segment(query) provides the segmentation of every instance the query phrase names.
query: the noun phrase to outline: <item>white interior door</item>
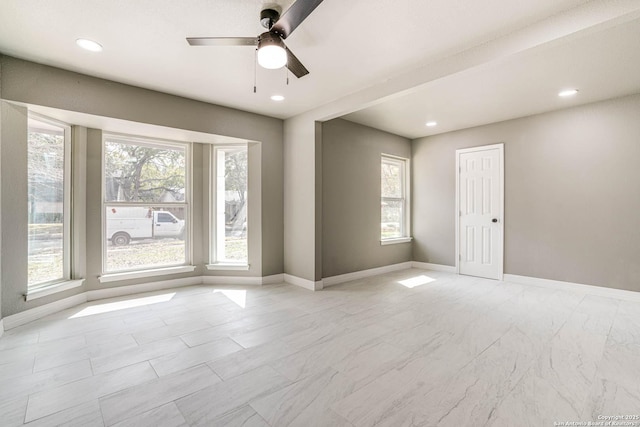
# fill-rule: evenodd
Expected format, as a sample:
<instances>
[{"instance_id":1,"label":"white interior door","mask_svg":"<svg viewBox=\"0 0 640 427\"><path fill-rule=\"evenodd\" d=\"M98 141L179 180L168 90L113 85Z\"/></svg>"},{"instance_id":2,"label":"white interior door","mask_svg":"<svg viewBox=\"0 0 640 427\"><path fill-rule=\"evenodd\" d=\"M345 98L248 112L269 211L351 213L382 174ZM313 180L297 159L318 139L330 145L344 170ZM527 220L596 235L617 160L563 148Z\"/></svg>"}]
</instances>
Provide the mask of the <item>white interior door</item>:
<instances>
[{"instance_id":1,"label":"white interior door","mask_svg":"<svg viewBox=\"0 0 640 427\"><path fill-rule=\"evenodd\" d=\"M504 224L503 220L504 178L503 144L494 145L461 150L456 151L458 168L457 191L458 221L457 226L458 271L461 274L501 280L503 275L503 238Z\"/></svg>"}]
</instances>

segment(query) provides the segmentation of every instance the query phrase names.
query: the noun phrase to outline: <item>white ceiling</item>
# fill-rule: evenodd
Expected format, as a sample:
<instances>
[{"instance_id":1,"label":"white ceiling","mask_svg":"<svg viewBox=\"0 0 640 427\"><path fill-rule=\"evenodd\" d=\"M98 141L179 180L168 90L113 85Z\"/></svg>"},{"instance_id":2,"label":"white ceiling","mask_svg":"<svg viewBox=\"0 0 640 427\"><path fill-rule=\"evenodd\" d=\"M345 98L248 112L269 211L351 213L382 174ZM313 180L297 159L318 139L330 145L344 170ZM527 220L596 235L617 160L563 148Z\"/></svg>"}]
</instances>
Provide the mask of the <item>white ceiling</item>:
<instances>
[{"instance_id":1,"label":"white ceiling","mask_svg":"<svg viewBox=\"0 0 640 427\"><path fill-rule=\"evenodd\" d=\"M638 37L637 25L621 23L606 31L606 42L587 28L640 9L640 1L532 0L325 0L285 42L311 72L300 80L292 76L288 87L285 83L285 71L258 69L258 94L253 94L254 52L250 47L188 47L186 36L256 36L263 30L257 19L264 0L55 0L1 0L0 5L0 53L143 87L285 119L312 110L324 109L324 116L348 113L367 107L347 118L411 137L428 134L423 122L432 114L440 122L439 131L510 118L505 113L524 115L561 107L555 97L559 85L581 85L580 101L639 89L636 53L626 51ZM474 52L497 45L486 59L477 60L474 66L434 78L428 76L433 64L443 64L462 52ZM80 50L73 41L80 37L94 39L104 45L104 51L97 54ZM593 95L586 84L598 85L610 88ZM269 95L280 93L288 98L279 104L270 100ZM619 70L611 62L623 59L628 52L625 69ZM524 43L520 34L528 29L533 29ZM294 1L279 0L284 11ZM613 43L621 49L609 49L609 43ZM543 91L552 91L549 99ZM569 36L583 32L579 38Z\"/></svg>"},{"instance_id":2,"label":"white ceiling","mask_svg":"<svg viewBox=\"0 0 640 427\"><path fill-rule=\"evenodd\" d=\"M410 138L414 138L511 119L629 94L640 92L640 20L634 20L617 26L560 42L545 45L493 62L427 83L405 95L396 97L345 116L346 119ZM575 97L563 98L556 96L562 89L578 88L579 92ZM439 125L430 128L425 126L426 121L436 121Z\"/></svg>"}]
</instances>

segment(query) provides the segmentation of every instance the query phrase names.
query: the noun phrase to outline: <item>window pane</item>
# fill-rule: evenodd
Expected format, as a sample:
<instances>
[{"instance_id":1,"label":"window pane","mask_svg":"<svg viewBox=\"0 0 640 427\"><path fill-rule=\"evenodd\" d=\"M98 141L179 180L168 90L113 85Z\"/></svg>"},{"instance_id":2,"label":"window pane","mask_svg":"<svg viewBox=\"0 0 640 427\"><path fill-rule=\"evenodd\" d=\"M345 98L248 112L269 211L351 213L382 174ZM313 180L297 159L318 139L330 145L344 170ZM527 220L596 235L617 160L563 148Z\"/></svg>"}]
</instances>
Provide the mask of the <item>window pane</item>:
<instances>
[{"instance_id":1,"label":"window pane","mask_svg":"<svg viewBox=\"0 0 640 427\"><path fill-rule=\"evenodd\" d=\"M381 171L381 191L382 197L403 198L402 191L403 191L402 184L402 168L400 162L393 162L383 161Z\"/></svg>"},{"instance_id":2,"label":"window pane","mask_svg":"<svg viewBox=\"0 0 640 427\"><path fill-rule=\"evenodd\" d=\"M171 208L162 208L112 205L106 207L106 261L105 270L110 272L142 269L152 267L179 265L186 264L186 208L183 206Z\"/></svg>"},{"instance_id":3,"label":"window pane","mask_svg":"<svg viewBox=\"0 0 640 427\"><path fill-rule=\"evenodd\" d=\"M65 143L64 128L35 120L29 118L28 149L28 233L28 286L65 279L64 259L64 199Z\"/></svg>"},{"instance_id":4,"label":"window pane","mask_svg":"<svg viewBox=\"0 0 640 427\"><path fill-rule=\"evenodd\" d=\"M161 147L148 144L129 143L107 139L105 143L105 201L165 203L185 202L185 193L186 171L185 165L186 151L184 147Z\"/></svg>"},{"instance_id":5,"label":"window pane","mask_svg":"<svg viewBox=\"0 0 640 427\"><path fill-rule=\"evenodd\" d=\"M247 147L225 147L216 149L216 197L215 262L248 262L247 226L248 165Z\"/></svg>"},{"instance_id":6,"label":"window pane","mask_svg":"<svg viewBox=\"0 0 640 427\"><path fill-rule=\"evenodd\" d=\"M381 239L402 237L403 205L403 201L391 201L383 200L381 204Z\"/></svg>"}]
</instances>

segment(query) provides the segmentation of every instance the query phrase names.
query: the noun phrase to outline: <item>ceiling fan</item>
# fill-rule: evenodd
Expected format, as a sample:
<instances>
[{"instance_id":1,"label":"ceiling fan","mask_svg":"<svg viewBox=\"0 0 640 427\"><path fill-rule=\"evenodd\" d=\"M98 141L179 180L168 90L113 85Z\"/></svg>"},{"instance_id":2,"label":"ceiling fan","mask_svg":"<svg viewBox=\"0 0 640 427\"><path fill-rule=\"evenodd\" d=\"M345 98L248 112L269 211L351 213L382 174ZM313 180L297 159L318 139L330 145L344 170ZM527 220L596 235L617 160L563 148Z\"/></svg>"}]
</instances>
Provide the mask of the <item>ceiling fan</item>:
<instances>
[{"instance_id":1,"label":"ceiling fan","mask_svg":"<svg viewBox=\"0 0 640 427\"><path fill-rule=\"evenodd\" d=\"M262 10L260 14L260 24L268 30L256 37L186 37L187 42L192 46L257 46L257 55L258 63L263 67L269 69L275 69L286 66L298 79L310 73L293 53L285 46L284 41L315 9L324 0L297 0L281 16L277 10L270 8Z\"/></svg>"}]
</instances>

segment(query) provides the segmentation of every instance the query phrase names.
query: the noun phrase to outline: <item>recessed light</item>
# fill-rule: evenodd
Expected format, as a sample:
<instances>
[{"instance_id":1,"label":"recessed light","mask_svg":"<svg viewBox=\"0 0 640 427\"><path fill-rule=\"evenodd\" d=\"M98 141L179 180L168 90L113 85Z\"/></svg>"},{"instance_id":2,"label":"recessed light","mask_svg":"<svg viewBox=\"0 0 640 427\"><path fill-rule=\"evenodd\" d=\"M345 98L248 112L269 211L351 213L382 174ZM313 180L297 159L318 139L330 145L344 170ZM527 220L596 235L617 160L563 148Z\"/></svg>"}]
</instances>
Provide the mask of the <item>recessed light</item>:
<instances>
[{"instance_id":1,"label":"recessed light","mask_svg":"<svg viewBox=\"0 0 640 427\"><path fill-rule=\"evenodd\" d=\"M80 47L86 50L87 50L94 52L99 52L103 50L103 46L98 43L92 40L81 38L80 38L76 40L76 44Z\"/></svg>"},{"instance_id":2,"label":"recessed light","mask_svg":"<svg viewBox=\"0 0 640 427\"><path fill-rule=\"evenodd\" d=\"M273 95L269 98L274 101L282 101L286 98L284 96L280 95Z\"/></svg>"},{"instance_id":3,"label":"recessed light","mask_svg":"<svg viewBox=\"0 0 640 427\"><path fill-rule=\"evenodd\" d=\"M429 127L433 127L437 125L437 122L435 121L428 121L427 123L426 121L426 126Z\"/></svg>"},{"instance_id":4,"label":"recessed light","mask_svg":"<svg viewBox=\"0 0 640 427\"><path fill-rule=\"evenodd\" d=\"M559 95L557 96L564 97L569 97L577 94L579 90L575 89L566 89L568 90L563 90L557 94Z\"/></svg>"}]
</instances>

